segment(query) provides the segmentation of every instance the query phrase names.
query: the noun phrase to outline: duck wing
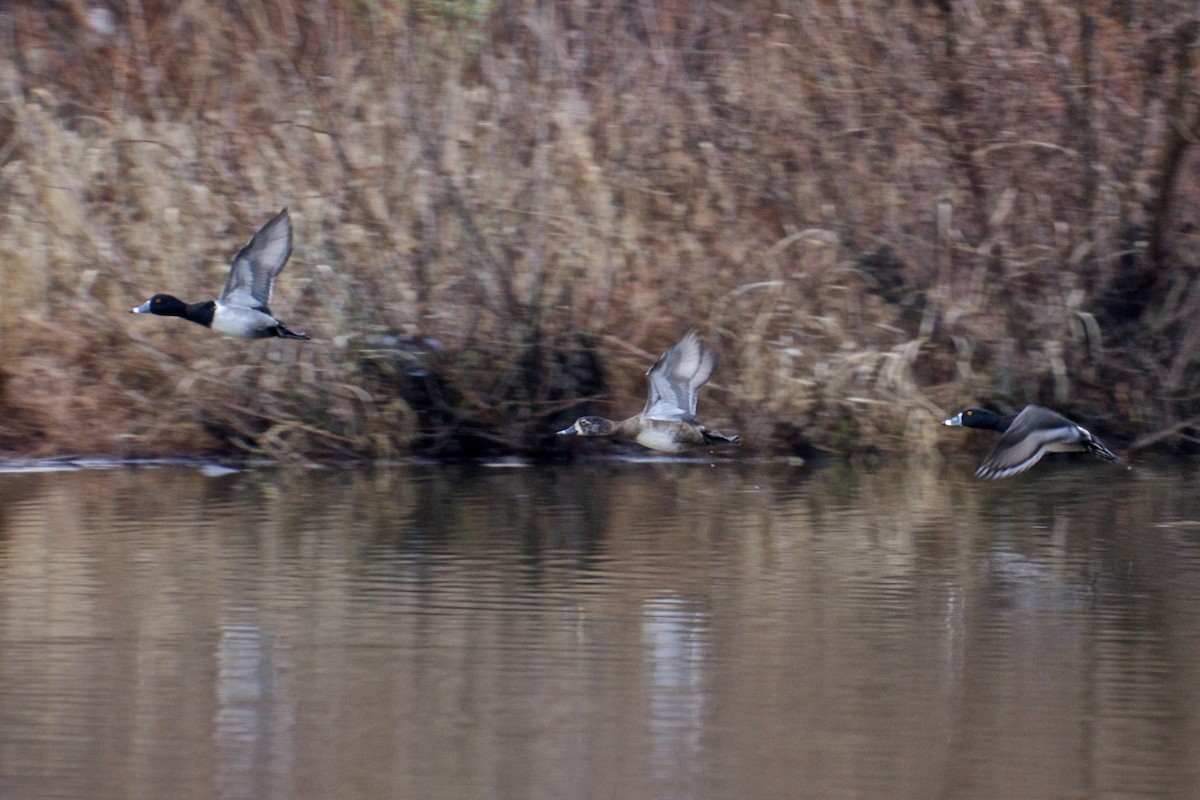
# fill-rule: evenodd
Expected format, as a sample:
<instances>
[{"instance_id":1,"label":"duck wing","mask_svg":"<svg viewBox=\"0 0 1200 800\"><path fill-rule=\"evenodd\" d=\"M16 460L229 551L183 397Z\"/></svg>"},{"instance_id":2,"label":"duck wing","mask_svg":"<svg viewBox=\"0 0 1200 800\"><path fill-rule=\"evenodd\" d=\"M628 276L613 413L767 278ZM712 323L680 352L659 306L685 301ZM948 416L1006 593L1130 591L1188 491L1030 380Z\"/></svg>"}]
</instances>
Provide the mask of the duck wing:
<instances>
[{"instance_id":1,"label":"duck wing","mask_svg":"<svg viewBox=\"0 0 1200 800\"><path fill-rule=\"evenodd\" d=\"M977 470L976 476L997 479L1019 474L1036 464L1047 452L1060 450L1085 449L1084 440L1092 438L1086 430L1062 415L1047 408L1031 404L1026 406L1015 418Z\"/></svg>"},{"instance_id":2,"label":"duck wing","mask_svg":"<svg viewBox=\"0 0 1200 800\"><path fill-rule=\"evenodd\" d=\"M275 278L286 264L292 250L292 230L287 208L286 207L261 228L232 259L229 278L218 299L223 304L267 311L271 300Z\"/></svg>"},{"instance_id":3,"label":"duck wing","mask_svg":"<svg viewBox=\"0 0 1200 800\"><path fill-rule=\"evenodd\" d=\"M644 417L666 420L689 419L695 416L697 392L710 378L715 368L716 358L713 352L702 345L695 329L690 329L679 342L667 349L647 373L649 388L648 398L643 413Z\"/></svg>"}]
</instances>

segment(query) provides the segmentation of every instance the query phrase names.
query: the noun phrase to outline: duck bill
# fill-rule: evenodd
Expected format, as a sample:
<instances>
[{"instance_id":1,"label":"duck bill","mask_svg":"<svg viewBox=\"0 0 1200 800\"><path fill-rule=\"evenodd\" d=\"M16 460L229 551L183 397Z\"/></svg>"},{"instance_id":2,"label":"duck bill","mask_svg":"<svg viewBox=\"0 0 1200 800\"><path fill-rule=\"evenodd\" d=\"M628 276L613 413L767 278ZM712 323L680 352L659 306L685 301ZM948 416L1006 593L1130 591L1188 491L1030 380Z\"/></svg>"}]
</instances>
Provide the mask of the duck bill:
<instances>
[{"instance_id":1,"label":"duck bill","mask_svg":"<svg viewBox=\"0 0 1200 800\"><path fill-rule=\"evenodd\" d=\"M558 431L556 435L561 436L570 436L577 435L578 432L574 426L572 426L559 431Z\"/></svg>"},{"instance_id":2,"label":"duck bill","mask_svg":"<svg viewBox=\"0 0 1200 800\"><path fill-rule=\"evenodd\" d=\"M149 300L141 305L134 308L130 309L130 313L150 313L151 304Z\"/></svg>"},{"instance_id":3,"label":"duck bill","mask_svg":"<svg viewBox=\"0 0 1200 800\"><path fill-rule=\"evenodd\" d=\"M962 426L962 414L960 413L953 417L945 420L942 423L942 425L947 426Z\"/></svg>"}]
</instances>

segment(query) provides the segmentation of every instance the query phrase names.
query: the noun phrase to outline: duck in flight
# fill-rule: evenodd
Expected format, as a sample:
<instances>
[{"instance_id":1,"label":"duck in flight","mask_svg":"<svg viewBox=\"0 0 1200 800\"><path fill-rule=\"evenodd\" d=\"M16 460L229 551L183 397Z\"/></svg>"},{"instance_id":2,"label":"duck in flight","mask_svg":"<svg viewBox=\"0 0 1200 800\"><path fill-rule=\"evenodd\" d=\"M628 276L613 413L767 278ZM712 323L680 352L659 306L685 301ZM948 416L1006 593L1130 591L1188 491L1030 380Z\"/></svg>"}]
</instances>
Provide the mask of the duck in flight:
<instances>
[{"instance_id":1,"label":"duck in flight","mask_svg":"<svg viewBox=\"0 0 1200 800\"><path fill-rule=\"evenodd\" d=\"M977 469L976 477L995 479L1016 475L1032 467L1048 452L1085 451L1108 461L1120 460L1101 441L1086 429L1056 412L1041 406L1029 404L1019 414L1004 416L980 408L969 408L944 421L943 425L995 430L1002 434L999 440Z\"/></svg>"},{"instance_id":2,"label":"duck in flight","mask_svg":"<svg viewBox=\"0 0 1200 800\"><path fill-rule=\"evenodd\" d=\"M596 416L582 416L572 426L557 432L562 436L613 436L634 441L647 448L668 452L679 452L692 447L726 442L736 444L740 442L740 437L716 432L699 421L695 416L697 392L711 378L716 362L715 353L701 343L696 331L692 329L676 344L667 349L647 373L649 389L646 405L640 414L621 421L615 421Z\"/></svg>"},{"instance_id":3,"label":"duck in flight","mask_svg":"<svg viewBox=\"0 0 1200 800\"><path fill-rule=\"evenodd\" d=\"M242 339L281 338L308 340L307 334L290 330L270 313L269 306L276 278L286 264L292 249L292 231L288 210L284 208L261 228L233 258L227 283L217 299L188 304L169 294L157 294L130 312L180 317L209 328L216 332Z\"/></svg>"}]
</instances>

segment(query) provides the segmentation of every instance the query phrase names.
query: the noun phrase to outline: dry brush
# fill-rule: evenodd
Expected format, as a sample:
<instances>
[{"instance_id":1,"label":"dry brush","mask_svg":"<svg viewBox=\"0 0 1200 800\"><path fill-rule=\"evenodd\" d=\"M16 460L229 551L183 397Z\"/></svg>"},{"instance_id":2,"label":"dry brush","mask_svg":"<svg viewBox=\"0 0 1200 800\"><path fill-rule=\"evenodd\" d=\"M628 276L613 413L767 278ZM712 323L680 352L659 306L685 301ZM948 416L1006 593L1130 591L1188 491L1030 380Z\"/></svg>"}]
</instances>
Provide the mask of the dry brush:
<instances>
[{"instance_id":1,"label":"dry brush","mask_svg":"<svg viewBox=\"0 0 1200 800\"><path fill-rule=\"evenodd\" d=\"M274 0L229 4L134 2L115 8L76 1L47 6L16 4L0 9L0 407L0 450L24 454L250 454L286 460L546 452L555 430L585 406L638 408L646 365L692 323L717 343L723 361L701 400L706 420L742 434L748 450L784 452L936 449L939 415L967 402L1052 404L1135 446L1187 445L1200 415L1200 248L1196 247L1199 22L1194 4L1172 0L1014 3L769 1L740 7L676 0L365 2ZM176 320L132 318L125 311L155 290L203 300L221 287L228 258L273 211L290 205L298 244L277 288L274 311L314 335L313 343L224 341Z\"/></svg>"}]
</instances>

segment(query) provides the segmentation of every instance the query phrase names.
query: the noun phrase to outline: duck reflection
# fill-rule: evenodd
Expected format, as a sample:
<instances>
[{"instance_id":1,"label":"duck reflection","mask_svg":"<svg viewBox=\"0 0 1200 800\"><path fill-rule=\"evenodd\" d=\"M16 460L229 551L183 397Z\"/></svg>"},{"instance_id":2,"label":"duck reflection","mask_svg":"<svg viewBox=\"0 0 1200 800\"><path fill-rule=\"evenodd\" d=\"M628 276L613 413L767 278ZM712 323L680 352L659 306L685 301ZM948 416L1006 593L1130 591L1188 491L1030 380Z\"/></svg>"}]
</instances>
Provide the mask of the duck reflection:
<instances>
[{"instance_id":1,"label":"duck reflection","mask_svg":"<svg viewBox=\"0 0 1200 800\"><path fill-rule=\"evenodd\" d=\"M706 614L693 603L677 597L650 598L645 604L642 621L643 637L649 669L649 709L648 721L653 747L652 762L656 777L678 787L687 783L688 765L696 765L696 755L701 750L705 705L704 670L709 621Z\"/></svg>"}]
</instances>

